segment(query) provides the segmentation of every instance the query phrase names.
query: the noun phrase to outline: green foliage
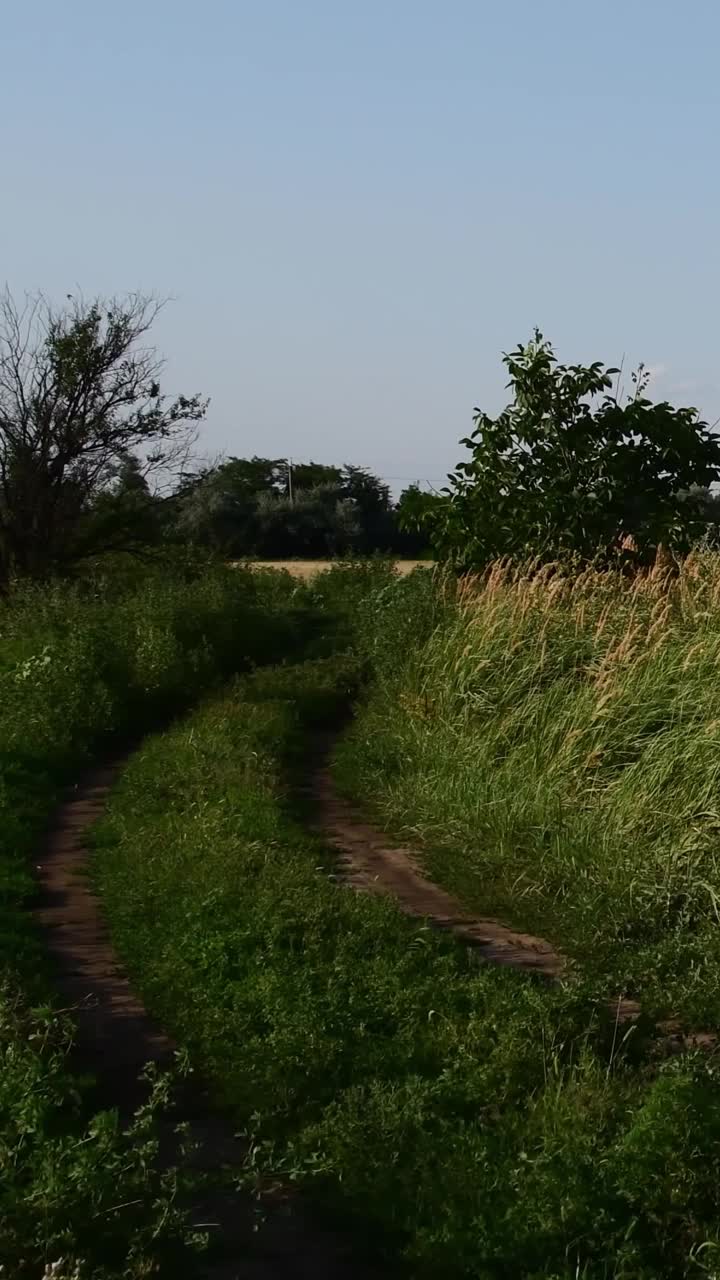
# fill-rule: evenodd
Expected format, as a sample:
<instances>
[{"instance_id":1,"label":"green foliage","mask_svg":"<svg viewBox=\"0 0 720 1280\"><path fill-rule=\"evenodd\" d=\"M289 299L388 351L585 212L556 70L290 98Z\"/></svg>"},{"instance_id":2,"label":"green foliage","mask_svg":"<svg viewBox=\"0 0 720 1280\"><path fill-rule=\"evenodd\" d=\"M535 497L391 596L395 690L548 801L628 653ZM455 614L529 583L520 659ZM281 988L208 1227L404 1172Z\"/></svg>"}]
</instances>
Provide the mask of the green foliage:
<instances>
[{"instance_id":1,"label":"green foliage","mask_svg":"<svg viewBox=\"0 0 720 1280\"><path fill-rule=\"evenodd\" d=\"M324 647L313 650L313 656L327 656L333 652L349 649L363 658L368 658L368 636L376 634L372 622L379 603L387 594L401 588L402 581L391 559L379 556L366 559L339 561L328 570L310 580L305 589L305 599L316 618L326 621L322 633L326 638Z\"/></svg>"},{"instance_id":2,"label":"green foliage","mask_svg":"<svg viewBox=\"0 0 720 1280\"><path fill-rule=\"evenodd\" d=\"M325 485L336 489L342 485L343 479L342 469L336 466L317 463L312 461L305 463L294 463L285 459L282 470L282 488L285 493L300 490L311 490Z\"/></svg>"},{"instance_id":3,"label":"green foliage","mask_svg":"<svg viewBox=\"0 0 720 1280\"><path fill-rule=\"evenodd\" d=\"M444 503L415 513L423 525L432 532L437 553L463 567L480 567L497 558L539 556L547 560L577 556L587 560L616 553L623 537L632 534L641 553L665 542L685 552L703 530L697 510L682 497L692 486L708 486L720 477L720 442L693 409L652 402L645 395L647 380L642 371L635 379L635 392L624 405L610 390L616 371L596 362L588 366L558 364L551 345L536 331L534 339L503 358L510 374L511 404L496 419L476 409L474 431L462 442L470 451L470 458L456 467Z\"/></svg>"},{"instance_id":4,"label":"green foliage","mask_svg":"<svg viewBox=\"0 0 720 1280\"><path fill-rule=\"evenodd\" d=\"M78 562L82 564L102 556L105 560L115 552L122 552L142 558L161 542L166 514L166 504L162 498L152 493L138 456L128 453L119 458L106 488L93 495L87 504L76 532L75 548Z\"/></svg>"},{"instance_id":5,"label":"green foliage","mask_svg":"<svg viewBox=\"0 0 720 1280\"><path fill-rule=\"evenodd\" d=\"M348 553L357 545L360 534L360 526L354 506L350 501L339 496L338 487L331 485L320 485L308 490L296 489L291 496L259 496L255 507L256 547L259 554L270 559L280 559L290 556L305 558L321 558Z\"/></svg>"},{"instance_id":6,"label":"green foliage","mask_svg":"<svg viewBox=\"0 0 720 1280\"><path fill-rule=\"evenodd\" d=\"M418 484L411 484L401 493L397 506L397 515L400 528L409 532L421 528L426 524L430 526L432 522L432 512L441 510L444 504L444 500L441 494L422 490Z\"/></svg>"},{"instance_id":7,"label":"green foliage","mask_svg":"<svg viewBox=\"0 0 720 1280\"><path fill-rule=\"evenodd\" d=\"M697 1055L659 1069L630 1038L615 1040L611 1018L580 984L552 990L523 975L478 965L467 951L401 915L391 901L341 890L328 877L328 850L295 821L287 777L302 770L309 724L322 723L344 699L355 668L334 661L262 670L142 748L129 764L98 837L96 868L117 942L149 1004L210 1074L252 1139L248 1183L279 1173L306 1185L322 1203L356 1215L365 1232L403 1254L415 1275L536 1278L611 1277L638 1280L697 1275L718 1245L717 1064ZM405 594L395 616L404 615L412 588L398 584ZM427 583L419 575L414 589L425 595Z\"/></svg>"},{"instance_id":8,"label":"green foliage","mask_svg":"<svg viewBox=\"0 0 720 1280\"><path fill-rule=\"evenodd\" d=\"M76 1081L68 1073L66 1061L71 1042L69 1024L47 1010L29 1010L19 998L11 980L5 977L0 985L0 1271L14 1280L39 1280L42 1267L56 1265L58 1276L76 1274L79 1280L141 1280L162 1265L164 1274L176 1274L180 1262L190 1263L186 1246L196 1241L179 1206L181 1186L177 1170L158 1165L158 1118L169 1102L169 1077L155 1077L151 1096L124 1129L115 1113L104 1112L85 1118Z\"/></svg>"},{"instance_id":9,"label":"green foliage","mask_svg":"<svg viewBox=\"0 0 720 1280\"><path fill-rule=\"evenodd\" d=\"M402 543L394 517L388 487L365 468L350 465L340 468L314 462L290 464L286 459L230 459L197 476L179 490L173 503L176 536L209 545L233 557L253 556L272 559L337 557L351 552L365 554L379 550L390 551Z\"/></svg>"}]
</instances>

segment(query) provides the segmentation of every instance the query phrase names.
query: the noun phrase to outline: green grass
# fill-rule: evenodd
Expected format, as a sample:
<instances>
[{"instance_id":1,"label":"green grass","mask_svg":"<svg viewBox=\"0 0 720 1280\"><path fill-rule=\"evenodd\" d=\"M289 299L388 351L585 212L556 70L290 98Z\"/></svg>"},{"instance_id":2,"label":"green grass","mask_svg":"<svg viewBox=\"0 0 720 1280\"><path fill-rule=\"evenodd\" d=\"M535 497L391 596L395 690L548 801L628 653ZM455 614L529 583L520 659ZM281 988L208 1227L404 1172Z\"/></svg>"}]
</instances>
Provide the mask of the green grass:
<instances>
[{"instance_id":1,"label":"green grass","mask_svg":"<svg viewBox=\"0 0 720 1280\"><path fill-rule=\"evenodd\" d=\"M0 983L0 1263L2 1274L16 1280L40 1280L45 1267L57 1267L48 1273L59 1280L140 1280L151 1274L190 1275L195 1246L202 1243L198 1234L191 1231L182 1208L184 1180L175 1168L162 1168L158 1162L158 1118L169 1102L169 1078L157 1079L149 1100L123 1128L113 1112L100 1112L87 1116L78 1082L68 1071L67 1056L71 1046L70 1024L47 1008L29 1009L11 976Z\"/></svg>"},{"instance_id":2,"label":"green grass","mask_svg":"<svg viewBox=\"0 0 720 1280\"><path fill-rule=\"evenodd\" d=\"M51 976L28 909L35 890L31 866L49 819L64 787L119 740L131 740L177 715L235 672L304 652L328 653L349 641L356 604L391 573L383 564L351 571L338 565L318 592L299 585L287 574L234 571L187 558L148 572L115 566L110 574L92 576L72 586L20 588L0 608L0 964L3 974L0 1003L0 1268L9 1275L36 1280L45 1264L64 1257L68 1276L79 1258L83 1277L139 1277L164 1258L165 1274L176 1275L175 1252L185 1230L175 1209L173 1173L163 1179L153 1164L153 1125L166 1085L156 1091L154 1103L123 1133L111 1115L89 1116L82 1084L67 1067L72 1031L69 1020L53 1011ZM191 1263L185 1252L184 1274Z\"/></svg>"},{"instance_id":3,"label":"green grass","mask_svg":"<svg viewBox=\"0 0 720 1280\"><path fill-rule=\"evenodd\" d=\"M420 619L417 645L369 642L376 678L362 712L337 757L337 777L343 788L372 808L386 827L421 846L429 873L481 913L492 913L553 940L609 995L625 992L639 997L657 1014L682 1014L690 1024L717 1027L720 998L720 565L715 555L692 559L670 592L654 579L630 583L608 572L567 580L494 571L487 583L467 583L458 594L438 587L429 601L425 585L408 583ZM374 623L375 635L392 637L404 626L410 602L388 596Z\"/></svg>"},{"instance_id":4,"label":"green grass","mask_svg":"<svg viewBox=\"0 0 720 1280\"><path fill-rule=\"evenodd\" d=\"M40 958L20 906L33 892L31 856L64 785L76 778L83 765L120 736L134 736L192 704L204 690L254 661L278 658L296 641L294 631L303 626L292 606L291 586L273 578L227 571L209 572L196 581L154 573L120 596L94 589L48 588L22 591L0 610L0 958L22 969L29 983Z\"/></svg>"},{"instance_id":5,"label":"green grass","mask_svg":"<svg viewBox=\"0 0 720 1280\"><path fill-rule=\"evenodd\" d=\"M329 851L301 824L289 779L302 772L311 726L330 717L354 683L358 666L332 660L257 672L144 746L130 762L97 838L96 871L118 946L149 1006L190 1052L251 1139L251 1174L277 1171L311 1189L320 1204L359 1220L363 1232L405 1260L412 1274L506 1278L669 1277L717 1274L720 1170L719 1067L705 1055L691 1054L661 1067L640 1037L616 1038L608 1013L581 982L553 991L523 975L478 965L468 951L402 916L390 901L354 894L331 881ZM367 602L370 619L384 606Z\"/></svg>"},{"instance_id":6,"label":"green grass","mask_svg":"<svg viewBox=\"0 0 720 1280\"><path fill-rule=\"evenodd\" d=\"M82 1277L140 1280L152 1260L169 1276L190 1268L175 1178L155 1168L153 1107L124 1134L112 1116L87 1116L80 1083L68 1072L69 1025L50 1008L48 975L24 906L32 895L31 856L61 788L114 740L156 728L206 697L204 706L147 741L132 759L99 837L96 868L118 944L151 1008L189 1051L251 1142L246 1182L274 1172L306 1186L326 1211L346 1216L417 1275L622 1280L720 1275L720 1066L715 1056L694 1052L664 1064L646 1023L626 1037L612 1025L606 998L623 990L641 996L649 1017L681 1011L692 1024L716 1025L719 982L717 859L720 571L712 557L698 557L669 596L655 583L628 584L608 573L565 582L495 571L487 584L445 585L424 571L398 582L389 565L340 566L304 585L286 575L193 570L21 595L0 611L0 952L6 975L0 1002L0 1260L10 1275L33 1280L57 1257L84 1259ZM354 895L333 883L331 854L303 823L303 801L291 787L306 765L309 734L357 694L359 680L367 683L357 721L337 754L337 778L390 828L417 841L433 875L479 907L552 938L575 959L566 986L551 991L526 976L480 967L466 950L400 915L391 902ZM238 669L246 673L224 694L216 688Z\"/></svg>"},{"instance_id":7,"label":"green grass","mask_svg":"<svg viewBox=\"0 0 720 1280\"><path fill-rule=\"evenodd\" d=\"M13 1278L37 1277L46 1263L83 1259L83 1276L139 1277L183 1238L181 1219L175 1212L173 1174L164 1179L153 1166L153 1120L162 1096L123 1133L111 1115L88 1116L80 1083L67 1068L72 1031L67 1019L53 1012L51 977L27 907L35 893L32 866L51 813L65 785L116 737L135 735L183 709L233 671L280 654L315 632L311 615L283 578L209 570L199 575L152 573L120 588L115 582L20 591L0 609L0 963L3 975L0 1000L0 1263Z\"/></svg>"},{"instance_id":8,"label":"green grass","mask_svg":"<svg viewBox=\"0 0 720 1280\"><path fill-rule=\"evenodd\" d=\"M459 597L439 587L430 603L423 585L415 589L419 644L374 647L375 680L366 705L338 755L336 776L344 789L368 805L388 828L420 846L428 872L476 909L551 938L610 994L624 992L640 997L657 1014L681 1014L689 1023L714 1028L720 1015L720 684L720 567L715 556L697 556L669 594L656 580L627 581L609 573L589 573L570 581L495 571L486 585L466 584ZM378 635L393 635L404 622L410 603L388 598L373 624Z\"/></svg>"}]
</instances>

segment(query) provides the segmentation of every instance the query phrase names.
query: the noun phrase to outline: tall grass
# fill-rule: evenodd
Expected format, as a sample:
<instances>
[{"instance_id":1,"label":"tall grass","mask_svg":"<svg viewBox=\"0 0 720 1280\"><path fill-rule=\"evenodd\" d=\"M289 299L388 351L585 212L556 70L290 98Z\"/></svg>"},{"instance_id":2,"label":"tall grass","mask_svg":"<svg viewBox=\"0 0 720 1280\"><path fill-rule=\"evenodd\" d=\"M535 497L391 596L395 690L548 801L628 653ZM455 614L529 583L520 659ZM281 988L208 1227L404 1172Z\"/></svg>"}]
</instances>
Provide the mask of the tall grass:
<instances>
[{"instance_id":1,"label":"tall grass","mask_svg":"<svg viewBox=\"0 0 720 1280\"><path fill-rule=\"evenodd\" d=\"M586 571L578 576L497 566L483 579L436 587L431 601L425 584L410 585L425 632L414 646L393 646L388 638L407 626L408 602L388 596L373 622L374 689L337 762L342 785L373 806L387 825L421 843L429 870L482 912L492 911L552 938L610 989L641 995L655 1008L710 1022L717 1019L720 943L720 560L708 553L688 559L677 582L652 576L630 582L619 574Z\"/></svg>"}]
</instances>

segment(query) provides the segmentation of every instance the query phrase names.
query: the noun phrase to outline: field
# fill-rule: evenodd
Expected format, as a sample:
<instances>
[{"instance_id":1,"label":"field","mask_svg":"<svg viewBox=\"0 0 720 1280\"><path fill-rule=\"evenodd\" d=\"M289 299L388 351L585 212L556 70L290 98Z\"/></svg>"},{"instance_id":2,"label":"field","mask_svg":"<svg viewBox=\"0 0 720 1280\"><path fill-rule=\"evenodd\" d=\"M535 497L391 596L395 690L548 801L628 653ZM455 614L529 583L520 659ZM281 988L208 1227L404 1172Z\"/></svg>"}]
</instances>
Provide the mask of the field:
<instances>
[{"instance_id":1,"label":"field","mask_svg":"<svg viewBox=\"0 0 720 1280\"><path fill-rule=\"evenodd\" d=\"M313 1202L320 1223L338 1223L363 1264L410 1276L623 1280L720 1275L720 1063L716 1049L720 982L718 830L720 826L720 564L708 553L689 558L678 581L588 572L573 576L498 566L481 580L399 571L384 561L337 564L298 576L206 567L21 595L3 607L0 787L5 987L0 1005L4 1116L0 1154L0 1260L9 1275L32 1278L60 1257L83 1278L205 1273L187 1167L168 1170L154 1156L166 1089L133 1121L100 1114L68 1049L73 1033L28 911L39 841L64 785L130 735L137 740L91 839L90 869L119 957L145 1006L181 1049L244 1144L229 1194L256 1198L267 1219L254 1267L275 1231L271 1187ZM452 912L409 898L410 871L454 897ZM546 979L531 970L529 934L559 960ZM514 949L489 948L487 918L516 930ZM383 880L384 852L398 874Z\"/></svg>"},{"instance_id":2,"label":"field","mask_svg":"<svg viewBox=\"0 0 720 1280\"><path fill-rule=\"evenodd\" d=\"M258 568L284 570L295 576L304 580L309 580L317 574L331 569L336 562L332 560L299 560L256 560L237 563L242 564L247 563ZM432 567L432 561L404 560L394 560L393 564L396 571L400 576L405 576L418 567Z\"/></svg>"}]
</instances>

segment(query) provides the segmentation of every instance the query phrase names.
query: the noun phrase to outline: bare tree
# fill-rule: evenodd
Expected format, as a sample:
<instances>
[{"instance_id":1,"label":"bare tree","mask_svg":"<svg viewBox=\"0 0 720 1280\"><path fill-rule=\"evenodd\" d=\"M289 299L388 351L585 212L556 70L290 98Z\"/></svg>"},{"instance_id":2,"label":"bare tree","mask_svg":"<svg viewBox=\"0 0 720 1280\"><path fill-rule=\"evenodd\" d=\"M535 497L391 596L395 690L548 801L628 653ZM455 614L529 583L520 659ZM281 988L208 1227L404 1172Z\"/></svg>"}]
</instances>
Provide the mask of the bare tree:
<instances>
[{"instance_id":1,"label":"bare tree","mask_svg":"<svg viewBox=\"0 0 720 1280\"><path fill-rule=\"evenodd\" d=\"M161 394L159 378L163 362L144 341L163 304L136 293L121 299L87 301L70 297L59 311L41 295L26 299L19 307L7 289L0 297L0 592L16 577L45 578L72 565L80 557L103 550L80 536L89 507L110 485L128 456L137 456L143 476L154 476L160 483L183 466L208 403L197 396L169 401Z\"/></svg>"}]
</instances>

